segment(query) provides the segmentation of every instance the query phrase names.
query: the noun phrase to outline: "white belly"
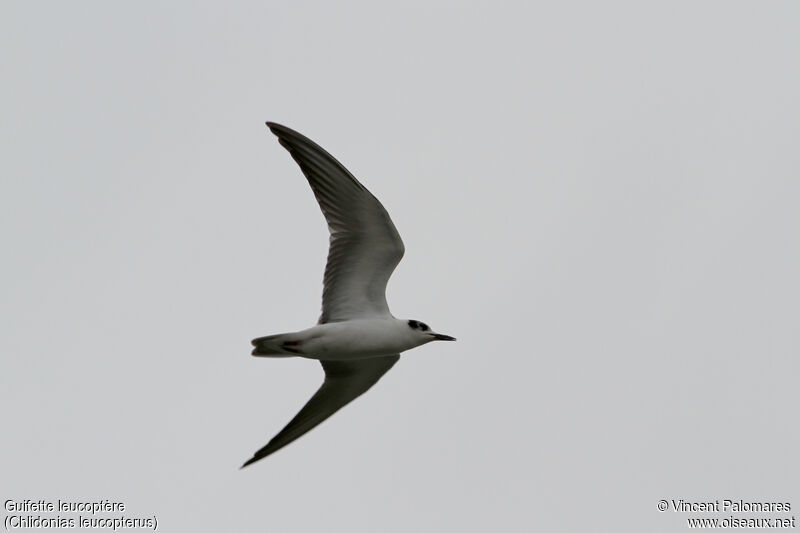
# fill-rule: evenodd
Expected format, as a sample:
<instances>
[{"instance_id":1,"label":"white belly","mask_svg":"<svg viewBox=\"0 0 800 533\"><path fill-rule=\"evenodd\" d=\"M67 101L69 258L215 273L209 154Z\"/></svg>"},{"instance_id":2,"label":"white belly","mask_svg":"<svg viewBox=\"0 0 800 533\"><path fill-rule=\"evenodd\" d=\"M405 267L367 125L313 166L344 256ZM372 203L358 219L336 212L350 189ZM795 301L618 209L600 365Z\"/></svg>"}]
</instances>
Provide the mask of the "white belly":
<instances>
[{"instance_id":1,"label":"white belly","mask_svg":"<svg viewBox=\"0 0 800 533\"><path fill-rule=\"evenodd\" d=\"M301 356L315 359L338 360L345 360L396 354L419 345L416 338L407 331L408 327L403 322L393 319L366 319L324 324L298 332L298 339L302 342L297 347Z\"/></svg>"}]
</instances>

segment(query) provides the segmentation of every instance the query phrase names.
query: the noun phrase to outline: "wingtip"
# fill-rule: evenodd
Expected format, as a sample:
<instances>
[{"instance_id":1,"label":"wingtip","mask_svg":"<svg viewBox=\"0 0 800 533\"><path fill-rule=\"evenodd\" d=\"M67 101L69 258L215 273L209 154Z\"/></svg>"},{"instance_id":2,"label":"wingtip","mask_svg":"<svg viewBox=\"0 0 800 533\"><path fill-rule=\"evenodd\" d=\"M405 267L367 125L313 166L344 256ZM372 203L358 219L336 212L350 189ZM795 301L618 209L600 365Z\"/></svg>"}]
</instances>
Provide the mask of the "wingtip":
<instances>
[{"instance_id":1,"label":"wingtip","mask_svg":"<svg viewBox=\"0 0 800 533\"><path fill-rule=\"evenodd\" d=\"M267 121L265 123L272 133L279 137L279 140L289 137L295 137L309 141L308 139L298 132L288 127L278 123Z\"/></svg>"}]
</instances>

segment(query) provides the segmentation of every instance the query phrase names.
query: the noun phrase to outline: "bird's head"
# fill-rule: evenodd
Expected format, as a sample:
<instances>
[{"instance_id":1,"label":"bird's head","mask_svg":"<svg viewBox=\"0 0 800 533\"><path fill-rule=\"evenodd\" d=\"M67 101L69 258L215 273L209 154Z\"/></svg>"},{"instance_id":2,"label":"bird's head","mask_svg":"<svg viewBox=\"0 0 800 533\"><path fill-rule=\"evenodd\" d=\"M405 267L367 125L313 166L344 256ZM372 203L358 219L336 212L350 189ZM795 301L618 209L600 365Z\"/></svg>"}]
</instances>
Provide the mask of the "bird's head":
<instances>
[{"instance_id":1,"label":"bird's head","mask_svg":"<svg viewBox=\"0 0 800 533\"><path fill-rule=\"evenodd\" d=\"M434 332L427 324L416 320L408 320L407 323L409 328L414 331L417 336L419 336L424 343L436 340L449 341L455 341L456 339L450 336Z\"/></svg>"}]
</instances>

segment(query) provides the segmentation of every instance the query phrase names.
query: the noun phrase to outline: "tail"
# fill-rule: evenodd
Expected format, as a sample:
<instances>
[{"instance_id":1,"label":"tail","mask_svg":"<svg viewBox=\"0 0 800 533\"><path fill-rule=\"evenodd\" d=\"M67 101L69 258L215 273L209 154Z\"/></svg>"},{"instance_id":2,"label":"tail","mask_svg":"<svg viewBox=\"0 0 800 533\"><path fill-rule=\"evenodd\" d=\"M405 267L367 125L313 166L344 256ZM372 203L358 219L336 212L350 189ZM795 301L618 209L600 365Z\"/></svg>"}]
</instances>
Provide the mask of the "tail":
<instances>
[{"instance_id":1,"label":"tail","mask_svg":"<svg viewBox=\"0 0 800 533\"><path fill-rule=\"evenodd\" d=\"M252 354L254 356L267 357L293 357L301 354L299 347L301 341L292 339L293 334L278 334L257 338L250 342L254 347Z\"/></svg>"}]
</instances>

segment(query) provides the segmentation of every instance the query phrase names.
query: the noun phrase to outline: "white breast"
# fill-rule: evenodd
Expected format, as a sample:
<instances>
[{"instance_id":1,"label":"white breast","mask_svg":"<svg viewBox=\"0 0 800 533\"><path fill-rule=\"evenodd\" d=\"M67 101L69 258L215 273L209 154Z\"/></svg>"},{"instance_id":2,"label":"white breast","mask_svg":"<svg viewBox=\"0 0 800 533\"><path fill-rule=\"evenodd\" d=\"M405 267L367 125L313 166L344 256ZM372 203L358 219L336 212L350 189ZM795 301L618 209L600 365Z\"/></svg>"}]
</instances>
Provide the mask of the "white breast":
<instances>
[{"instance_id":1,"label":"white breast","mask_svg":"<svg viewBox=\"0 0 800 533\"><path fill-rule=\"evenodd\" d=\"M302 356L315 359L344 360L395 354L423 344L418 336L410 329L405 321L389 318L387 319L359 319L318 325L297 333L302 340Z\"/></svg>"}]
</instances>

